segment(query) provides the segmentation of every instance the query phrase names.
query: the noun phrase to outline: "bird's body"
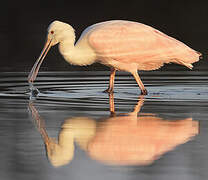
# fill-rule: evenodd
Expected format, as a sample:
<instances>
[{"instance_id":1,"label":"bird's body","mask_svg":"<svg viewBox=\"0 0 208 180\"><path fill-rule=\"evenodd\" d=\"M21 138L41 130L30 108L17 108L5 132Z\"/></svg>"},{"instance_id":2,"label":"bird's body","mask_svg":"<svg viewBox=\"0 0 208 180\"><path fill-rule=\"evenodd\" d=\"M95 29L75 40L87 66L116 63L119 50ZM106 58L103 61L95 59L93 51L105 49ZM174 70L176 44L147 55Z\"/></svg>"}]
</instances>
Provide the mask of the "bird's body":
<instances>
[{"instance_id":1,"label":"bird's body","mask_svg":"<svg viewBox=\"0 0 208 180\"><path fill-rule=\"evenodd\" d=\"M48 41L50 41L48 47L59 43L59 50L67 62L76 65L89 65L95 62L99 62L110 67L111 67L111 75L109 88L106 90L109 92L113 91L114 78L116 70L126 71L133 74L143 94L147 94L142 82L137 73L137 70L154 70L160 68L165 63L177 63L186 66L191 69L193 63L199 60L200 54L183 43L149 26L137 22L118 20L114 20L95 24L84 30L79 40L75 43L75 36L74 29L68 24L59 21L55 21L48 27ZM36 76L30 78L32 82ZM30 73L34 75L34 71ZM32 69L38 69L37 67Z\"/></svg>"},{"instance_id":2,"label":"bird's body","mask_svg":"<svg viewBox=\"0 0 208 180\"><path fill-rule=\"evenodd\" d=\"M128 21L123 21L115 20L96 24L87 28L82 34L75 46L79 48L82 46L82 49L90 49L93 53L91 54L92 60L95 56L97 58L93 60L98 60L102 63L116 68L117 70L121 70L129 72L134 72L138 70L153 70L157 69L163 65L164 63L168 63L172 62L177 63L185 63L190 68L192 63L197 61L199 56L198 53L187 46L183 43L175 39L170 37L159 31L149 26L139 23ZM130 65L130 68L126 67Z\"/></svg>"}]
</instances>

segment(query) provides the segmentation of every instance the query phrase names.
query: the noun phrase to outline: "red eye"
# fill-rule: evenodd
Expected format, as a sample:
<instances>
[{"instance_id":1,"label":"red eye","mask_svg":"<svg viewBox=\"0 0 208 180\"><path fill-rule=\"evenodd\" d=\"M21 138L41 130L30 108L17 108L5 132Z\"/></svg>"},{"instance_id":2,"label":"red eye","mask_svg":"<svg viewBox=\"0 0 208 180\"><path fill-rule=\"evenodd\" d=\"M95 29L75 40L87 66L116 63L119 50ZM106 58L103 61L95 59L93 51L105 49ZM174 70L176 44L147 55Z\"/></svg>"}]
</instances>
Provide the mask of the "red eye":
<instances>
[{"instance_id":1,"label":"red eye","mask_svg":"<svg viewBox=\"0 0 208 180\"><path fill-rule=\"evenodd\" d=\"M54 31L51 31L51 34L54 34Z\"/></svg>"}]
</instances>

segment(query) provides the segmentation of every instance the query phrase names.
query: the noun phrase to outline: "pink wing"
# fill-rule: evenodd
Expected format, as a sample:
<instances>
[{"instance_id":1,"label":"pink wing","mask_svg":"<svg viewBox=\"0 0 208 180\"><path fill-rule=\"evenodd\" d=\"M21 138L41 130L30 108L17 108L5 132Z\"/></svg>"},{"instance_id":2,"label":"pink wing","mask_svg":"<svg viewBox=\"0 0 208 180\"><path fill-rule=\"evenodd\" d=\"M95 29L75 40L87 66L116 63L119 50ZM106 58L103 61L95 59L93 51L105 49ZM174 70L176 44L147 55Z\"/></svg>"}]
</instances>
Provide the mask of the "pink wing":
<instances>
[{"instance_id":1,"label":"pink wing","mask_svg":"<svg viewBox=\"0 0 208 180\"><path fill-rule=\"evenodd\" d=\"M175 39L170 37L163 33L149 26L140 23L128 21L108 21L93 26L89 33L88 39L90 46L94 49L98 56L100 58L104 60L109 58L115 60L126 63L130 63L147 64L146 70L154 69L158 68L163 65L163 63L175 62L189 67L194 62L198 61L200 54L193 50L183 43ZM143 69L145 70L145 66Z\"/></svg>"}]
</instances>

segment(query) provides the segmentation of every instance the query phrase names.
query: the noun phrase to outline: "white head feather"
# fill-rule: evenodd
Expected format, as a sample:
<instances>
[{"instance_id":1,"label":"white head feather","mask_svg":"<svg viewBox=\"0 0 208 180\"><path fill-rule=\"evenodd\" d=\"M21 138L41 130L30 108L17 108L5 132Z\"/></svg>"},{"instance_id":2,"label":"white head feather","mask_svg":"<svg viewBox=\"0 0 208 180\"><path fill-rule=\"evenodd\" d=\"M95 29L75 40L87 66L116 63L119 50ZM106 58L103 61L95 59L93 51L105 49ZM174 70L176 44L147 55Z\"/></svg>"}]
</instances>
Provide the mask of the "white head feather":
<instances>
[{"instance_id":1,"label":"white head feather","mask_svg":"<svg viewBox=\"0 0 208 180\"><path fill-rule=\"evenodd\" d=\"M51 39L52 39L52 41L51 45L53 46L60 42L64 41L65 40L69 41L69 40L73 42L75 41L75 32L72 26L66 23L61 22L56 20L57 21L54 21L49 25L48 30L48 38Z\"/></svg>"}]
</instances>

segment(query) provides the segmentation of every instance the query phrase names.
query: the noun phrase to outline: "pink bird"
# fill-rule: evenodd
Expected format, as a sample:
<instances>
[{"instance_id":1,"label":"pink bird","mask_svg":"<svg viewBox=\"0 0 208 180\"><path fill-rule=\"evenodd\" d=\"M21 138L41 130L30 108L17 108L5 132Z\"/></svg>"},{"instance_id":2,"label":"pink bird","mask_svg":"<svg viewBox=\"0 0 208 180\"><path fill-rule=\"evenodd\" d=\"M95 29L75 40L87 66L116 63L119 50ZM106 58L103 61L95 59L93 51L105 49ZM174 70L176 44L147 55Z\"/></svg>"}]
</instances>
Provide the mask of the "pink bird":
<instances>
[{"instance_id":1,"label":"pink bird","mask_svg":"<svg viewBox=\"0 0 208 180\"><path fill-rule=\"evenodd\" d=\"M148 94L138 74L137 70L154 70L159 68L166 63L173 63L180 64L192 69L192 63L197 62L202 54L186 46L185 44L167 35L149 26L136 22L120 20L113 20L95 24L85 29L78 40L75 45L75 35L73 27L68 24L59 21L55 21L50 24L48 28L47 41L39 57L33 67L28 78L28 82L31 83L36 79L40 66L50 47L59 43L59 50L66 61L74 65L81 65L79 66L89 65L95 62L98 62L111 68L109 87L104 91L109 93L113 92L115 74L117 70L129 72L133 75L141 90L141 94Z\"/></svg>"}]
</instances>

